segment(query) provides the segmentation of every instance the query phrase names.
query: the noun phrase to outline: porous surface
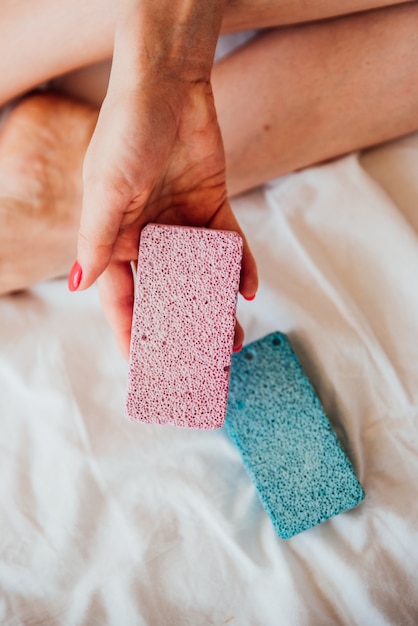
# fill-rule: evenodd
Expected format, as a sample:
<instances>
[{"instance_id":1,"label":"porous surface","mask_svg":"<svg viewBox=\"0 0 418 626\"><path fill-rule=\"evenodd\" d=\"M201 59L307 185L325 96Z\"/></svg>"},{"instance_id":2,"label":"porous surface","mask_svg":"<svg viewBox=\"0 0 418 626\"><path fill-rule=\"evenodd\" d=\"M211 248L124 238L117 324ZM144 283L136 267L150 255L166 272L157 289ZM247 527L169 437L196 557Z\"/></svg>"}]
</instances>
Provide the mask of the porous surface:
<instances>
[{"instance_id":1,"label":"porous surface","mask_svg":"<svg viewBox=\"0 0 418 626\"><path fill-rule=\"evenodd\" d=\"M235 326L235 318L242 254L242 239L238 233L210 229L150 224L141 233L131 343L126 412L131 419L154 423L167 423L182 427L211 429L221 427L225 418Z\"/></svg>"},{"instance_id":2,"label":"porous surface","mask_svg":"<svg viewBox=\"0 0 418 626\"><path fill-rule=\"evenodd\" d=\"M226 426L229 434L239 448L245 465L258 491L260 498L280 537L287 539L359 504L364 499L364 493L351 464L342 448L315 392L286 337L280 333L273 333L245 347L240 353L233 354Z\"/></svg>"}]
</instances>

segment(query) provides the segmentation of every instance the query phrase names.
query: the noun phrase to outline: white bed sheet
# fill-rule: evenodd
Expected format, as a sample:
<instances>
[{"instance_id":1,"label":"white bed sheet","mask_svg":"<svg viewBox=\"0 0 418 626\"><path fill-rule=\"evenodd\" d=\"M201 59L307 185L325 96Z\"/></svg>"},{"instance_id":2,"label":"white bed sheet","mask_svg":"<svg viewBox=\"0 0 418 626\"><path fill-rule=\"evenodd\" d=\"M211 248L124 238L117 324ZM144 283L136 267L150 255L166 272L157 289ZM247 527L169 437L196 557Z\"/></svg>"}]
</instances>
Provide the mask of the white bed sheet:
<instances>
[{"instance_id":1,"label":"white bed sheet","mask_svg":"<svg viewBox=\"0 0 418 626\"><path fill-rule=\"evenodd\" d=\"M200 626L229 624L242 626L415 625L418 618L418 134L360 156L354 155L285 177L233 201L234 208L258 260L261 287L254 303L239 301L239 315L248 342L274 330L286 331L357 471L367 495L362 505L286 542L277 537L234 448L224 431L202 432L130 423L123 416L127 369L103 317L94 288L83 294L68 294L64 280L47 283L30 292L0 299L0 621L1 625L85 626Z\"/></svg>"}]
</instances>

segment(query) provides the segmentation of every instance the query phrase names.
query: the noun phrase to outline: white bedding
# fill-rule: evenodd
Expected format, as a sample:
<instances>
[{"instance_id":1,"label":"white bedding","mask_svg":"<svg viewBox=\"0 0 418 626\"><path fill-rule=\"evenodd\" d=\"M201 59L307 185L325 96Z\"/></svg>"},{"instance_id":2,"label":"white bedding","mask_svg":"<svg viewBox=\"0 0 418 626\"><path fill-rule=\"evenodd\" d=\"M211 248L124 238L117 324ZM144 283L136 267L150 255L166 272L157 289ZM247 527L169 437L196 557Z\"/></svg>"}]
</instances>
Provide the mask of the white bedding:
<instances>
[{"instance_id":1,"label":"white bedding","mask_svg":"<svg viewBox=\"0 0 418 626\"><path fill-rule=\"evenodd\" d=\"M281 626L382 625L413 626L418 620L418 134L362 155L354 155L291 175L235 200L233 205L258 261L261 287L254 303L239 301L239 317L249 342L276 329L287 333L355 467L366 492L366 501L358 508L284 542L277 537L234 448L224 431L202 432L130 423L123 416L127 367L102 316L95 288L83 294L68 294L65 281L53 281L29 292L0 299L0 623L5 626L143 626Z\"/></svg>"},{"instance_id":2,"label":"white bedding","mask_svg":"<svg viewBox=\"0 0 418 626\"><path fill-rule=\"evenodd\" d=\"M351 156L280 179L235 201L234 207L258 260L261 283L255 302L239 302L239 316L248 342L278 328L289 336L355 466L367 495L362 506L284 542L278 538L261 506L237 452L223 431L199 432L130 423L123 416L127 367L103 318L95 289L83 294L68 294L65 281L50 282L30 292L0 299L0 623L4 625L153 625L194 626L231 624L243 626L412 625L418 623L418 290L418 182L418 134L362 156Z\"/></svg>"}]
</instances>

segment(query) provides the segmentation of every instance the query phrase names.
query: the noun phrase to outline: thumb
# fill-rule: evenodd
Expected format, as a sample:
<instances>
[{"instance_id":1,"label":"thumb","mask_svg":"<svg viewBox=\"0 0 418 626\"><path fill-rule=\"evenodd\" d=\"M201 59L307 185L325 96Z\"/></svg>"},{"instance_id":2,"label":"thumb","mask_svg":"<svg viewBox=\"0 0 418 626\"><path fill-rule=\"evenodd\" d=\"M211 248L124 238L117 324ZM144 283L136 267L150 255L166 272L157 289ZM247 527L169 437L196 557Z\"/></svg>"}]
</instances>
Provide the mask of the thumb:
<instances>
[{"instance_id":1,"label":"thumb","mask_svg":"<svg viewBox=\"0 0 418 626\"><path fill-rule=\"evenodd\" d=\"M84 190L83 202L77 248L77 258L71 270L68 281L68 287L70 291L83 290L91 286L104 271L109 264L114 246L119 232L125 208L128 202L122 193L117 191L118 187L114 185L87 184Z\"/></svg>"}]
</instances>

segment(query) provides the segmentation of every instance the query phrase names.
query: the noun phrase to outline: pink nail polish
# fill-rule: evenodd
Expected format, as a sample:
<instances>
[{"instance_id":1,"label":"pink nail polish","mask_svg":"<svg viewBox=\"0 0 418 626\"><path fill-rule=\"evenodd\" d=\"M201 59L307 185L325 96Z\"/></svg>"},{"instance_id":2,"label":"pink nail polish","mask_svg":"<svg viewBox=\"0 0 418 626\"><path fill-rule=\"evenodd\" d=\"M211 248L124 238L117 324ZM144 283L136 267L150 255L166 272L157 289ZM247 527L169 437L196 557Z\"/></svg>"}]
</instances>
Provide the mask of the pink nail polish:
<instances>
[{"instance_id":1,"label":"pink nail polish","mask_svg":"<svg viewBox=\"0 0 418 626\"><path fill-rule=\"evenodd\" d=\"M240 351L241 351L241 350L243 346L242 342L240 345L233 349L233 352L236 353Z\"/></svg>"},{"instance_id":2,"label":"pink nail polish","mask_svg":"<svg viewBox=\"0 0 418 626\"><path fill-rule=\"evenodd\" d=\"M73 292L77 290L81 282L82 276L82 269L77 260L73 266L70 273L68 280L68 287L71 292Z\"/></svg>"},{"instance_id":3,"label":"pink nail polish","mask_svg":"<svg viewBox=\"0 0 418 626\"><path fill-rule=\"evenodd\" d=\"M244 296L245 300L250 301L254 300L256 296L256 294L255 294L251 296Z\"/></svg>"}]
</instances>

